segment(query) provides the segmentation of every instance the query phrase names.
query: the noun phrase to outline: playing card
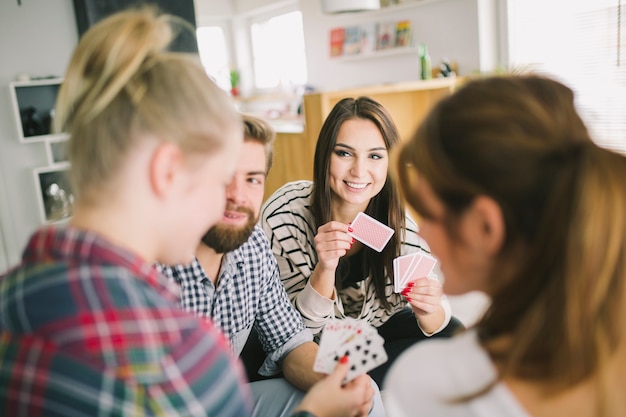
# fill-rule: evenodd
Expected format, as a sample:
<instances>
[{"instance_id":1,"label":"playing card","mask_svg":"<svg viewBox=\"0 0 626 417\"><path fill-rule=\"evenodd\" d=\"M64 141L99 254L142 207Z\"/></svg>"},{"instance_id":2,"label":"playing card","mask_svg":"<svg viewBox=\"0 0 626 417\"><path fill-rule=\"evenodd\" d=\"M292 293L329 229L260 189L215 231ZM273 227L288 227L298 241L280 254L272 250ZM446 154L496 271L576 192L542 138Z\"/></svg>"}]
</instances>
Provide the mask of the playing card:
<instances>
[{"instance_id":1,"label":"playing card","mask_svg":"<svg viewBox=\"0 0 626 417\"><path fill-rule=\"evenodd\" d=\"M375 328L365 321L347 318L342 320L336 319L330 320L326 325L322 334L318 351L314 365L314 371L324 373L331 373L340 359L346 355L349 359L350 369L344 382L347 382L383 363L388 359L383 346L384 341Z\"/></svg>"},{"instance_id":2,"label":"playing card","mask_svg":"<svg viewBox=\"0 0 626 417\"><path fill-rule=\"evenodd\" d=\"M411 268L414 263L419 262L417 258L417 252L412 254L406 255L398 257L393 259L394 275L394 291L399 294L404 288L403 284L408 272Z\"/></svg>"},{"instance_id":3,"label":"playing card","mask_svg":"<svg viewBox=\"0 0 626 417\"><path fill-rule=\"evenodd\" d=\"M394 272L394 291L399 294L406 286L409 282L419 278L428 277L431 273L437 262L435 258L424 252L418 252L398 257L393 260Z\"/></svg>"},{"instance_id":4,"label":"playing card","mask_svg":"<svg viewBox=\"0 0 626 417\"><path fill-rule=\"evenodd\" d=\"M323 359L329 355L333 349L335 349L340 343L340 338L343 337L344 327L345 323L340 320L334 319L330 319L326 324L320 338L319 346L314 366L314 371L325 373L331 373L333 368L329 368L330 363L325 363Z\"/></svg>"},{"instance_id":5,"label":"playing card","mask_svg":"<svg viewBox=\"0 0 626 417\"><path fill-rule=\"evenodd\" d=\"M393 229L373 218L360 211L350 225L353 231L349 233L355 239L379 252L383 250L385 246L394 233Z\"/></svg>"},{"instance_id":6,"label":"playing card","mask_svg":"<svg viewBox=\"0 0 626 417\"><path fill-rule=\"evenodd\" d=\"M343 356L347 356L349 360L349 370L345 378L344 382L348 382L360 375L366 373L372 369L387 361L387 355L384 346L384 339L375 331L366 333L352 339L348 342L334 350L326 357L327 366L332 370Z\"/></svg>"},{"instance_id":7,"label":"playing card","mask_svg":"<svg viewBox=\"0 0 626 417\"><path fill-rule=\"evenodd\" d=\"M339 350L333 358L336 362L344 356L348 356L350 368L345 378L345 382L348 382L360 375L368 372L381 364L386 362L388 358L384 346L384 339L376 333L367 335L361 338L357 338Z\"/></svg>"}]
</instances>

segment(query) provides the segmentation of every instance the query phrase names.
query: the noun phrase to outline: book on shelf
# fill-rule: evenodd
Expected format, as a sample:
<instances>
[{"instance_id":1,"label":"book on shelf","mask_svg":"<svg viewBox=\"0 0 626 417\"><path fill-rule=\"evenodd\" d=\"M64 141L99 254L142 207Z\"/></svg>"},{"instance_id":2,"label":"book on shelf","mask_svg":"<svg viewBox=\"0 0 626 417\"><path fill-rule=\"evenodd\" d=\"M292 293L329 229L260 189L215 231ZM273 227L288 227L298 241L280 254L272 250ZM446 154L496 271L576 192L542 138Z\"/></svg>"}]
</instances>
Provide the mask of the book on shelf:
<instances>
[{"instance_id":1,"label":"book on shelf","mask_svg":"<svg viewBox=\"0 0 626 417\"><path fill-rule=\"evenodd\" d=\"M333 57L342 56L344 52L343 51L345 35L345 30L342 26L341 28L335 28L331 30L330 35L330 56Z\"/></svg>"},{"instance_id":2,"label":"book on shelf","mask_svg":"<svg viewBox=\"0 0 626 417\"><path fill-rule=\"evenodd\" d=\"M396 46L396 21L388 21L386 22L381 22L378 24L377 37L377 50L383 50L392 48Z\"/></svg>"},{"instance_id":3,"label":"book on shelf","mask_svg":"<svg viewBox=\"0 0 626 417\"><path fill-rule=\"evenodd\" d=\"M397 21L396 30L396 40L395 47L406 47L410 46L412 42L411 21L407 20L403 20L398 22Z\"/></svg>"},{"instance_id":4,"label":"book on shelf","mask_svg":"<svg viewBox=\"0 0 626 417\"><path fill-rule=\"evenodd\" d=\"M361 36L361 28L358 26L350 26L345 28L345 34L343 48L343 55L355 55L361 53L361 45L362 41Z\"/></svg>"},{"instance_id":5,"label":"book on shelf","mask_svg":"<svg viewBox=\"0 0 626 417\"><path fill-rule=\"evenodd\" d=\"M361 54L368 54L376 50L377 36L377 22L368 22L360 25L361 31Z\"/></svg>"}]
</instances>

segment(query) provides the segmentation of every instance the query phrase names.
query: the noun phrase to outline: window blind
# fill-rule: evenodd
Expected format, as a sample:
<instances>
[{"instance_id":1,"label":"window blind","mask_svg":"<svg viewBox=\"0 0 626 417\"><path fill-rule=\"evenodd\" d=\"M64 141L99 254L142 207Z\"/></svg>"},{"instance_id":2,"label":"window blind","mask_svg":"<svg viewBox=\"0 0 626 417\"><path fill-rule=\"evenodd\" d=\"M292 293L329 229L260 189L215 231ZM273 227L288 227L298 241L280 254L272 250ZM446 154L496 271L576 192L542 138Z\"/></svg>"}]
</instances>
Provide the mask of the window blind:
<instances>
[{"instance_id":1,"label":"window blind","mask_svg":"<svg viewBox=\"0 0 626 417\"><path fill-rule=\"evenodd\" d=\"M553 76L571 87L576 93L578 109L586 122L596 142L601 146L626 153L626 33L623 0L507 0L507 15L509 67L528 70Z\"/></svg>"}]
</instances>

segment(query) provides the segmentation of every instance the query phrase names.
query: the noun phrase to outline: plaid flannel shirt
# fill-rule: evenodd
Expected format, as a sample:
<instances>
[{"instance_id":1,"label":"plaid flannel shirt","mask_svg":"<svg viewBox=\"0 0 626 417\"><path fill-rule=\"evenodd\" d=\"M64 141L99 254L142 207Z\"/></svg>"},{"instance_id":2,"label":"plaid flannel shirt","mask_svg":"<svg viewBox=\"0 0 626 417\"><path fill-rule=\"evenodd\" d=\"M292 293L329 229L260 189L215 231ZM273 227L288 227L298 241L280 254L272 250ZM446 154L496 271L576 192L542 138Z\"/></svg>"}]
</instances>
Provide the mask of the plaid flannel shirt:
<instances>
[{"instance_id":1,"label":"plaid flannel shirt","mask_svg":"<svg viewBox=\"0 0 626 417\"><path fill-rule=\"evenodd\" d=\"M277 265L264 232L257 225L247 241L238 248L224 255L216 288L206 274L196 258L191 265L159 266L164 275L181 285L181 307L185 310L213 321L231 342L232 350L236 355L240 355L253 326L257 330L260 341L267 356L259 374L268 376L279 373L281 360L292 350L303 343L313 340L313 336L303 323L301 316L293 307L288 298L279 276Z\"/></svg>"},{"instance_id":2,"label":"plaid flannel shirt","mask_svg":"<svg viewBox=\"0 0 626 417\"><path fill-rule=\"evenodd\" d=\"M176 304L176 294L166 280L149 263L91 233L69 228L63 229L45 228L35 233L24 252L22 264L0 279L0 415L13 416L232 416L247 416L251 414L250 394L244 382L242 369L229 352L226 340L208 323L182 311Z\"/></svg>"}]
</instances>

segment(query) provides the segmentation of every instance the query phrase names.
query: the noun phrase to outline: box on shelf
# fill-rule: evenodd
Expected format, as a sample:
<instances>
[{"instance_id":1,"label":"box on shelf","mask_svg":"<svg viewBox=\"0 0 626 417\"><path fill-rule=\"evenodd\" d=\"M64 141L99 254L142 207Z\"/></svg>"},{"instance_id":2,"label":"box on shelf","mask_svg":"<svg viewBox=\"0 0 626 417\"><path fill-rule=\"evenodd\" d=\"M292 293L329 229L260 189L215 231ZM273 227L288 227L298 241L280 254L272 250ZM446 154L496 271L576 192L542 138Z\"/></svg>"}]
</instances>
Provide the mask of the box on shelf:
<instances>
[{"instance_id":1,"label":"box on shelf","mask_svg":"<svg viewBox=\"0 0 626 417\"><path fill-rule=\"evenodd\" d=\"M396 40L395 47L405 47L410 46L412 42L412 38L411 21L407 20L403 20L396 23Z\"/></svg>"},{"instance_id":2,"label":"box on shelf","mask_svg":"<svg viewBox=\"0 0 626 417\"><path fill-rule=\"evenodd\" d=\"M385 22L381 22L378 24L377 39L377 50L382 50L389 49L395 47L396 43L396 21L387 21Z\"/></svg>"},{"instance_id":3,"label":"box on shelf","mask_svg":"<svg viewBox=\"0 0 626 417\"><path fill-rule=\"evenodd\" d=\"M338 28L331 29L330 36L330 56L332 57L343 56L343 50L345 35L345 29L342 27Z\"/></svg>"}]
</instances>

